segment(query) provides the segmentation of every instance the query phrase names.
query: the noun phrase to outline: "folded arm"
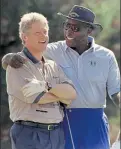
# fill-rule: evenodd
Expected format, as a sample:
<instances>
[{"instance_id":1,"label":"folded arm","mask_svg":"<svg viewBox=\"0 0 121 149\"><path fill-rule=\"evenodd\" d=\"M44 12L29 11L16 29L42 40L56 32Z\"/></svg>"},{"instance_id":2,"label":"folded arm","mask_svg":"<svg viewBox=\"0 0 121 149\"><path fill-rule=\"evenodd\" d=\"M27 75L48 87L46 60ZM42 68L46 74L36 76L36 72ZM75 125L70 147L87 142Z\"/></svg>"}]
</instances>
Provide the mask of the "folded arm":
<instances>
[{"instance_id":1,"label":"folded arm","mask_svg":"<svg viewBox=\"0 0 121 149\"><path fill-rule=\"evenodd\" d=\"M6 76L7 86L7 90L8 94L17 98L23 101L23 102L30 103L44 104L49 103L60 101L61 99L66 100L68 99L66 95L66 98L63 98L64 96L65 95L61 96L57 93L61 90L59 89L64 89L65 83L64 86L57 85L57 89L56 87L52 89L48 92L46 85L46 82L42 81L38 81L35 77L35 76L30 73L29 72L25 66L21 67L23 68L15 69L9 66L7 69ZM70 102L69 100L64 103L69 104L70 104Z\"/></svg>"},{"instance_id":2,"label":"folded arm","mask_svg":"<svg viewBox=\"0 0 121 149\"><path fill-rule=\"evenodd\" d=\"M38 100L40 96L41 98L41 102L38 103L42 103L42 101L45 101L46 103L45 98L47 99L51 98L51 101L56 101L55 100L56 97L56 100L58 96L59 99L57 100L59 100L64 103L71 103L69 102L75 99L76 99L76 92L74 87L72 81L68 79L60 67L55 64L55 69L59 70L57 72L59 76L59 80L60 80L56 86L47 93L44 93L42 97L41 96L41 92L38 96L36 100ZM14 54L16 53L10 53L6 55L5 55L2 60L2 65L5 70L9 64L12 68L17 68L21 69L22 65L26 63L26 59L23 57L18 53ZM14 71L18 71L16 70L14 69ZM53 100L52 99L53 97Z\"/></svg>"},{"instance_id":3,"label":"folded arm","mask_svg":"<svg viewBox=\"0 0 121 149\"><path fill-rule=\"evenodd\" d=\"M57 84L52 88L48 91L43 89L42 88L43 85L40 85L40 81L34 80L33 80L27 84L23 87L22 86L22 91L25 97L27 98L37 93L39 93L39 94L34 101L34 103L43 104L44 104L57 101L63 102L65 104L70 104L71 101L76 98L76 94L75 91L71 85L67 84Z\"/></svg>"},{"instance_id":4,"label":"folded arm","mask_svg":"<svg viewBox=\"0 0 121 149\"><path fill-rule=\"evenodd\" d=\"M63 71L61 67L55 63L55 69L59 70L57 71L59 75L59 84L56 84L55 88L54 86L52 90L50 90L50 92L59 97L61 102L65 104L66 104L68 101L70 105L72 101L75 100L77 95L76 90L72 82L66 75Z\"/></svg>"},{"instance_id":5,"label":"folded arm","mask_svg":"<svg viewBox=\"0 0 121 149\"><path fill-rule=\"evenodd\" d=\"M46 86L46 82L42 81L38 81L33 74L33 77L32 74L27 71L25 67L19 68L20 69L15 69L9 66L7 69L6 74L7 89L8 95L13 96L24 102L33 104L37 103L38 104L44 104L54 102L59 100L56 96L50 93L48 93Z\"/></svg>"}]
</instances>

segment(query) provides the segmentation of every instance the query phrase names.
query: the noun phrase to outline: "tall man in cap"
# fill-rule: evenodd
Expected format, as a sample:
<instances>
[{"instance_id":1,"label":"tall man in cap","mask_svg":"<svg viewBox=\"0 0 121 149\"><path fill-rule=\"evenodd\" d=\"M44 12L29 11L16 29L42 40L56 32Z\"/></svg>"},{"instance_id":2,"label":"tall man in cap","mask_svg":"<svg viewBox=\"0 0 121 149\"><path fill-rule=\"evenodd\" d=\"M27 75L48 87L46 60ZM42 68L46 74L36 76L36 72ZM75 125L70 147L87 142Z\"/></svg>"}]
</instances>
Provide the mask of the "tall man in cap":
<instances>
[{"instance_id":1,"label":"tall man in cap","mask_svg":"<svg viewBox=\"0 0 121 149\"><path fill-rule=\"evenodd\" d=\"M104 108L106 107L106 89L109 95L114 102L119 103L120 95L120 75L118 65L114 53L110 50L106 48L95 43L94 38L90 36L91 32L98 29L102 30L102 26L98 23L94 23L95 15L92 11L86 8L76 5L70 10L67 16L60 13L58 14L66 18L64 25L64 35L65 39L64 41L60 41L53 43L48 44L45 56L55 61L60 66L67 76L67 77L71 79L77 92L77 99L73 101L69 108L65 110L66 116L64 120L64 127L66 139L66 149L110 149L109 126L108 121L106 116L104 112ZM14 58L14 54L7 54L3 59L3 67L6 68L8 64L14 67L21 67L22 63L18 63L17 59L11 63L11 58ZM16 61L17 65L14 65Z\"/></svg>"},{"instance_id":2,"label":"tall man in cap","mask_svg":"<svg viewBox=\"0 0 121 149\"><path fill-rule=\"evenodd\" d=\"M12 149L65 149L65 142L63 128L61 123L63 120L63 110L60 105L60 101L65 104L70 104L71 100L76 99L76 93L70 80L66 77L61 68L56 65L54 61L45 59L43 56L43 53L46 48L49 39L48 36L48 31L49 29L47 19L43 15L36 13L28 13L23 16L19 24L19 34L24 46L22 51L18 54L22 56L26 59L24 66L18 69L15 69L9 66L7 69L6 74L7 86L7 90L9 97L10 118L14 123L10 131L10 133L12 144ZM70 94L66 93L70 92Z\"/></svg>"}]
</instances>

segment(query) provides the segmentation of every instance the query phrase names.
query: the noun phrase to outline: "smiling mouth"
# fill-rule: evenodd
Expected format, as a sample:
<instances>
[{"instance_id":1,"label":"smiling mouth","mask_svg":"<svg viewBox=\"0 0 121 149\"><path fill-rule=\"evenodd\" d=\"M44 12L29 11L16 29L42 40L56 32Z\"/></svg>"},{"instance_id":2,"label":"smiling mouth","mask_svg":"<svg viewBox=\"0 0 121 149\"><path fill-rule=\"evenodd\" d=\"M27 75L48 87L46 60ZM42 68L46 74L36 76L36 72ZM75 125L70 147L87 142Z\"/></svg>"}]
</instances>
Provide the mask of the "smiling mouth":
<instances>
[{"instance_id":1,"label":"smiling mouth","mask_svg":"<svg viewBox=\"0 0 121 149\"><path fill-rule=\"evenodd\" d=\"M68 40L72 40L75 39L66 35L66 37Z\"/></svg>"},{"instance_id":2,"label":"smiling mouth","mask_svg":"<svg viewBox=\"0 0 121 149\"><path fill-rule=\"evenodd\" d=\"M44 43L42 44L46 43L46 41L42 41L38 42L39 44L42 43Z\"/></svg>"},{"instance_id":3,"label":"smiling mouth","mask_svg":"<svg viewBox=\"0 0 121 149\"><path fill-rule=\"evenodd\" d=\"M69 40L73 40L74 39L73 35L69 35L67 31L66 36L66 38Z\"/></svg>"}]
</instances>

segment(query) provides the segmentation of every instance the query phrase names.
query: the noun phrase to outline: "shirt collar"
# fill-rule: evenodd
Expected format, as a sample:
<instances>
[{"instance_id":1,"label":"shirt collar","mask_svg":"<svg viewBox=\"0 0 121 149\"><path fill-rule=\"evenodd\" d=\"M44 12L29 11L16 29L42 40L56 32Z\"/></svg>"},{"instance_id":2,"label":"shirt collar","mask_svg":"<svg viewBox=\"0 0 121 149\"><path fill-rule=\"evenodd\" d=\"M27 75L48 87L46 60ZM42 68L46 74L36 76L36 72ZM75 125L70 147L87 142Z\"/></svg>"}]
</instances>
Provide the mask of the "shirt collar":
<instances>
[{"instance_id":1,"label":"shirt collar","mask_svg":"<svg viewBox=\"0 0 121 149\"><path fill-rule=\"evenodd\" d=\"M23 52L27 58L28 58L35 64L40 63L42 61L38 61L29 51L26 47L24 47ZM46 58L42 57L42 60L45 64L45 59Z\"/></svg>"},{"instance_id":2,"label":"shirt collar","mask_svg":"<svg viewBox=\"0 0 121 149\"><path fill-rule=\"evenodd\" d=\"M89 49L87 50L93 52L95 51L95 41L93 37L91 36L89 36L88 39L88 43L91 43L91 45ZM69 48L66 43L66 40L65 42L65 46L66 44L65 49L66 50Z\"/></svg>"},{"instance_id":3,"label":"shirt collar","mask_svg":"<svg viewBox=\"0 0 121 149\"><path fill-rule=\"evenodd\" d=\"M88 43L91 43L91 45L89 49L87 50L90 51L94 52L95 50L95 41L93 37L91 36L89 36L88 39Z\"/></svg>"}]
</instances>

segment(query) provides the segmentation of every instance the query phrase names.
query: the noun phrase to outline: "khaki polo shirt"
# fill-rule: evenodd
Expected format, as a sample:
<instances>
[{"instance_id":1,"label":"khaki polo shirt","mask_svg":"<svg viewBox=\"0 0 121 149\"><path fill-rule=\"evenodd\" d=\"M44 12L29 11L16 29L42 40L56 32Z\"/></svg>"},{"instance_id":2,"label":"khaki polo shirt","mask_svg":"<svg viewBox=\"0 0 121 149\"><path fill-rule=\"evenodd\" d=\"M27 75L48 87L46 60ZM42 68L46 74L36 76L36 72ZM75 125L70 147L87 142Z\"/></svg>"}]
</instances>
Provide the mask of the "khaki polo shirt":
<instances>
[{"instance_id":1,"label":"khaki polo shirt","mask_svg":"<svg viewBox=\"0 0 121 149\"><path fill-rule=\"evenodd\" d=\"M28 82L27 83L26 79L35 79L40 81L45 80L47 83L48 81L49 86L52 87L56 84L57 84L65 82L71 83L71 82L64 74L60 67L57 66L54 61L49 60L45 60L44 66L43 68L42 62L37 63L33 63L30 59L26 57L23 52L20 52L20 55L24 56L28 59L27 63L22 67L18 69L15 69L9 66L7 67L6 76L7 88L7 92L9 96L9 101L10 117L13 122L17 121L18 120L23 120L36 122L43 123L58 123L62 121L63 119L63 112L58 102L47 104L41 105L34 102L37 97L41 93L37 93L27 98L25 97L24 96L22 92L22 87L26 85ZM43 74L43 70L44 68L44 72Z\"/></svg>"}]
</instances>

